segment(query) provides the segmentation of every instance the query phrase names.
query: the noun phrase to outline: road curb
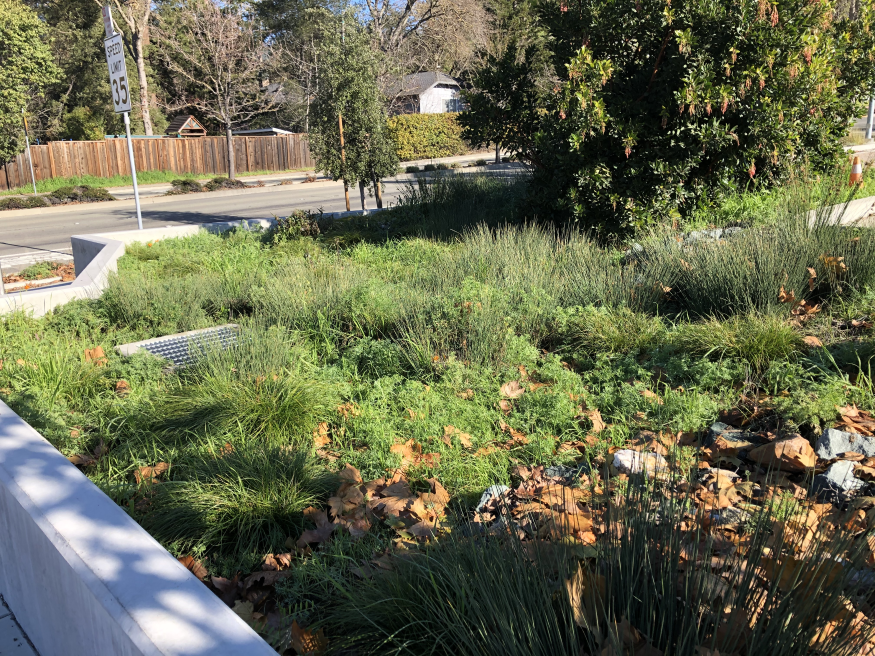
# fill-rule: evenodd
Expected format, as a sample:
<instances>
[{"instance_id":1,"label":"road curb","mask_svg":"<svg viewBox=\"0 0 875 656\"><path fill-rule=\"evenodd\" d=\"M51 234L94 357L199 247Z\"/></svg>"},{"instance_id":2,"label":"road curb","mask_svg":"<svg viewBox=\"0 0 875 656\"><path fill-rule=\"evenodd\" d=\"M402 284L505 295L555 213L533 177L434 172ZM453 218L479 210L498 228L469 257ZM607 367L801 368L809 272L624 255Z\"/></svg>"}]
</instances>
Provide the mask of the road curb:
<instances>
[{"instance_id":1,"label":"road curb","mask_svg":"<svg viewBox=\"0 0 875 656\"><path fill-rule=\"evenodd\" d=\"M111 206L118 209L135 208L135 201L131 199L92 203L85 203L39 208L0 211L0 219L24 216L34 216L56 214L78 211L91 206ZM214 198L274 192L288 189L292 185L271 185L263 187L255 187L244 189L234 189L209 192L201 192L205 197ZM184 198L199 195L195 193L170 196L161 196L142 198L140 202L141 206L174 202ZM319 185L334 182L330 180L322 180L305 184Z\"/></svg>"}]
</instances>

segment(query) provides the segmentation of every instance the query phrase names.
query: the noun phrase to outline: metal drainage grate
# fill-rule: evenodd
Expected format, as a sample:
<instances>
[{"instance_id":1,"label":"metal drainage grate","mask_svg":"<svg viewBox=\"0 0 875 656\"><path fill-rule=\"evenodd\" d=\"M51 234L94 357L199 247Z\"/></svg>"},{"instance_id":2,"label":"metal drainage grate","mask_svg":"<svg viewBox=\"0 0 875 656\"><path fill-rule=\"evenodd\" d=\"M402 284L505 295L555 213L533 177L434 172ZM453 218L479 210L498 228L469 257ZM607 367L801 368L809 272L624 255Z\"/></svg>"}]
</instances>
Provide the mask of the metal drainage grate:
<instances>
[{"instance_id":1,"label":"metal drainage grate","mask_svg":"<svg viewBox=\"0 0 875 656\"><path fill-rule=\"evenodd\" d=\"M122 355L129 356L142 349L156 356L170 361L175 366L184 366L191 363L198 354L217 347L225 349L237 342L239 325L235 324L229 324L221 326L198 330L116 346L115 350Z\"/></svg>"}]
</instances>

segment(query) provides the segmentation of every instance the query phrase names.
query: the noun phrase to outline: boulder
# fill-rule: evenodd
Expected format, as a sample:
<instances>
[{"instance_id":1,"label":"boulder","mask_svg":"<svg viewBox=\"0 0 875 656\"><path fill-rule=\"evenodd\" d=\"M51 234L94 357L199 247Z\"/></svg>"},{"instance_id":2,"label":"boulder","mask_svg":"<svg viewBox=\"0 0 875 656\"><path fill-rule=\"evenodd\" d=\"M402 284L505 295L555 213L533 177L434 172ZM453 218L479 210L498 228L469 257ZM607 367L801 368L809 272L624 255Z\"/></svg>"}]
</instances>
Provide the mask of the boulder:
<instances>
[{"instance_id":1,"label":"boulder","mask_svg":"<svg viewBox=\"0 0 875 656\"><path fill-rule=\"evenodd\" d=\"M849 494L866 486L865 482L855 477L853 473L855 465L850 461L838 461L830 466L824 473L814 477L813 484L813 492L822 500L837 503L846 499Z\"/></svg>"},{"instance_id":2,"label":"boulder","mask_svg":"<svg viewBox=\"0 0 875 656\"><path fill-rule=\"evenodd\" d=\"M789 438L775 441L753 449L747 454L749 459L765 467L791 472L802 472L815 466L817 458L814 450L806 439L798 435Z\"/></svg>"},{"instance_id":3,"label":"boulder","mask_svg":"<svg viewBox=\"0 0 875 656\"><path fill-rule=\"evenodd\" d=\"M616 451L613 455L613 467L620 473L628 475L635 475L644 474L646 477L651 478L668 473L668 463L664 457L655 453L648 453L625 449Z\"/></svg>"},{"instance_id":4,"label":"boulder","mask_svg":"<svg viewBox=\"0 0 875 656\"><path fill-rule=\"evenodd\" d=\"M852 452L860 453L867 457L875 456L875 438L828 428L824 432L818 440L815 447L815 451L818 457L827 460L836 459L841 453Z\"/></svg>"}]
</instances>

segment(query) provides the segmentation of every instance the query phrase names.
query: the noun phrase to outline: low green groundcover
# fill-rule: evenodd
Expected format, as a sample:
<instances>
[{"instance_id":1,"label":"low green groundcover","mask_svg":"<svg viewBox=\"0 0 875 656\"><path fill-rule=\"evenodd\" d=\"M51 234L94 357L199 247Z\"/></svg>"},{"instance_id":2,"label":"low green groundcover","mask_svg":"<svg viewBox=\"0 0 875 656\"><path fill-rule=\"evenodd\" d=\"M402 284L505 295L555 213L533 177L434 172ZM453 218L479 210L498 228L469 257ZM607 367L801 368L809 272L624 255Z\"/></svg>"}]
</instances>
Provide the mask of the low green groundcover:
<instances>
[{"instance_id":1,"label":"low green groundcover","mask_svg":"<svg viewBox=\"0 0 875 656\"><path fill-rule=\"evenodd\" d=\"M860 654L872 635L875 461L865 452L874 421L875 234L869 229L839 228L810 220L806 203L787 205L740 231L691 235L668 230L639 236L634 248L598 244L573 229L513 221L523 193L519 182L472 176L440 176L411 185L397 209L342 221L298 213L268 233L234 231L130 246L102 298L69 303L41 320L10 314L0 325L0 393L6 401L283 653L597 654ZM242 326L235 347L208 352L190 367L174 368L148 354L120 357L114 345L232 322ZM859 451L825 461L811 449L825 429L836 426L858 434ZM820 475L836 463L856 480L845 490L826 487Z\"/></svg>"}]
</instances>

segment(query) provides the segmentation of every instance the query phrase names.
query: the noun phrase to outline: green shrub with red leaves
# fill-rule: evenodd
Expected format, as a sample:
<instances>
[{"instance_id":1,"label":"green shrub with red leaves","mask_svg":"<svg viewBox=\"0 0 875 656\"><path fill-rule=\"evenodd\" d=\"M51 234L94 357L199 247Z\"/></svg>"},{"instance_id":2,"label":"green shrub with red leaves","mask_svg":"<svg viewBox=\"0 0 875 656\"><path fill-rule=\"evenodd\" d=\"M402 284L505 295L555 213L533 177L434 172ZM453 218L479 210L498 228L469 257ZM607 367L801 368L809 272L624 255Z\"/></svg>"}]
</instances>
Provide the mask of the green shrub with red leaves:
<instances>
[{"instance_id":1,"label":"green shrub with red leaves","mask_svg":"<svg viewBox=\"0 0 875 656\"><path fill-rule=\"evenodd\" d=\"M461 117L467 139L476 144L495 140L535 167L531 199L540 217L571 218L606 233L619 233L686 213L724 191L776 183L801 170L826 171L837 164L850 119L862 115L875 77L875 37L872 32L873 2L865 0L842 17L833 0L552 0L537 4L536 17L502 54L486 60L467 99L472 109Z\"/></svg>"}]
</instances>

